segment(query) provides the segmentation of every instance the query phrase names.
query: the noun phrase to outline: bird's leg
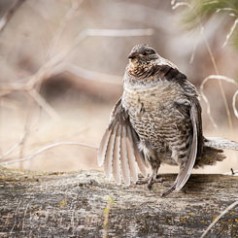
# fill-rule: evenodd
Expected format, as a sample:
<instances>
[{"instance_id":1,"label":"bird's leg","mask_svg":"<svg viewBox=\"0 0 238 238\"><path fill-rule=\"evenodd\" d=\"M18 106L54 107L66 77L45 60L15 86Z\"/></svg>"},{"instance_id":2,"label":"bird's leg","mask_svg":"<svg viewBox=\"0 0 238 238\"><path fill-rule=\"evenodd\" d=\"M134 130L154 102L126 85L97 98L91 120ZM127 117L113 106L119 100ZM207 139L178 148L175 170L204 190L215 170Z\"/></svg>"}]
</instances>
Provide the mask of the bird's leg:
<instances>
[{"instance_id":1,"label":"bird's leg","mask_svg":"<svg viewBox=\"0 0 238 238\"><path fill-rule=\"evenodd\" d=\"M147 184L147 188L150 190L151 190L154 183L162 183L164 181L163 178L161 178L158 174L158 170L160 166L157 166L152 168L152 173L148 180Z\"/></svg>"},{"instance_id":2,"label":"bird's leg","mask_svg":"<svg viewBox=\"0 0 238 238\"><path fill-rule=\"evenodd\" d=\"M138 185L142 185L147 184L147 188L150 190L151 190L154 183L160 183L164 181L163 178L161 178L158 174L158 170L160 166L160 162L159 164L157 163L155 167L155 164L153 164L152 169L152 174L146 178L142 178L138 180L136 184Z\"/></svg>"},{"instance_id":3,"label":"bird's leg","mask_svg":"<svg viewBox=\"0 0 238 238\"><path fill-rule=\"evenodd\" d=\"M139 148L143 153L146 161L147 161L151 168L152 173L151 174L151 175L146 178L141 178L143 179L138 180L136 184L139 185L147 184L148 189L151 190L154 183L159 183L163 182L162 177L161 179L158 175L158 171L161 163L159 158L158 157L158 151L155 150L147 146L146 142L140 142L139 147Z\"/></svg>"},{"instance_id":4,"label":"bird's leg","mask_svg":"<svg viewBox=\"0 0 238 238\"><path fill-rule=\"evenodd\" d=\"M180 165L179 164L180 169L176 179L172 186L167 190L162 193L161 196L161 197L165 197L166 196L173 192L174 190L178 191L181 189L178 189L178 185L180 181L180 179L185 177L186 179L187 171L185 169L185 163L182 159L178 160L177 158L177 161L179 161ZM176 153L175 153L176 155L178 154Z\"/></svg>"}]
</instances>

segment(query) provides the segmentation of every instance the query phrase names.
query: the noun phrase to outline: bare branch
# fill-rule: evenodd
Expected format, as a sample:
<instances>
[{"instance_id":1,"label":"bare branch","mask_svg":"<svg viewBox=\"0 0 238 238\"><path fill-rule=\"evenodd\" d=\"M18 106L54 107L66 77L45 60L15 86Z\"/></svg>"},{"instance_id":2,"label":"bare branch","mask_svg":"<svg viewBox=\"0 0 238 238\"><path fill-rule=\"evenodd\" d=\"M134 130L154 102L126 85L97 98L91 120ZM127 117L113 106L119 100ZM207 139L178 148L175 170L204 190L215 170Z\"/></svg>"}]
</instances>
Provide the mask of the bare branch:
<instances>
[{"instance_id":1,"label":"bare branch","mask_svg":"<svg viewBox=\"0 0 238 238\"><path fill-rule=\"evenodd\" d=\"M35 75L33 75L29 81L28 85L31 85L33 88L36 83L41 81L46 74L52 74L53 71L54 73L55 68L59 66L60 64L63 65L66 61L67 56L72 52L75 48L80 43L88 37L98 36L111 37L128 37L137 36L152 35L154 30L150 29L87 29L81 32L80 32L73 42L67 50L62 51L48 60L38 71Z\"/></svg>"},{"instance_id":2,"label":"bare branch","mask_svg":"<svg viewBox=\"0 0 238 238\"><path fill-rule=\"evenodd\" d=\"M111 37L129 37L134 36L132 37L143 36L149 36L153 35L154 31L153 29L149 28L145 29L87 29L84 34L88 36L94 36Z\"/></svg>"},{"instance_id":3,"label":"bare branch","mask_svg":"<svg viewBox=\"0 0 238 238\"><path fill-rule=\"evenodd\" d=\"M62 20L59 25L58 29L51 42L51 46L50 47L47 55L47 59L51 58L53 56L56 46L57 46L60 39L64 31L67 26L67 24L75 15L79 7L82 3L85 0L78 1L80 0L72 0L71 7L64 17L63 16Z\"/></svg>"},{"instance_id":4,"label":"bare branch","mask_svg":"<svg viewBox=\"0 0 238 238\"><path fill-rule=\"evenodd\" d=\"M27 113L27 115L24 127L24 131L20 146L19 155L19 161L20 161L19 165L20 169L23 169L23 164L20 160L23 158L24 158L25 151L27 146L27 143L29 139L29 137L32 131L32 127L34 108L35 104L34 100L30 99L29 102L27 109L26 107Z\"/></svg>"},{"instance_id":5,"label":"bare branch","mask_svg":"<svg viewBox=\"0 0 238 238\"><path fill-rule=\"evenodd\" d=\"M1 155L0 160L0 161L7 157L9 155L22 144L22 143L24 136L20 139L20 140L10 147L6 152Z\"/></svg>"},{"instance_id":6,"label":"bare branch","mask_svg":"<svg viewBox=\"0 0 238 238\"><path fill-rule=\"evenodd\" d=\"M13 16L15 12L25 1L26 0L18 0L14 2L14 3L8 10L0 20L0 32L3 31L6 26L6 25Z\"/></svg>"},{"instance_id":7,"label":"bare branch","mask_svg":"<svg viewBox=\"0 0 238 238\"><path fill-rule=\"evenodd\" d=\"M100 82L105 82L109 84L111 84L122 85L122 81L120 76L106 74L92 71L87 70L80 67L76 65L67 63L63 65L59 72L65 72L67 71L78 76L79 77L85 78L89 80Z\"/></svg>"},{"instance_id":8,"label":"bare branch","mask_svg":"<svg viewBox=\"0 0 238 238\"><path fill-rule=\"evenodd\" d=\"M48 77L63 68L65 63L65 59L80 42L85 39L89 36L98 36L117 37L121 37L149 35L153 34L153 29L118 29L120 30L114 29L88 29L81 32L71 46L67 50L63 51L51 58L33 75L28 79L27 85L18 84L14 84L10 85L6 88L2 94L3 95L10 93L12 91L27 91L31 97L33 97L36 102L53 118L59 118L59 117L52 107L42 98L38 92L34 89L37 83L41 83L44 78ZM82 74L86 78L92 80L93 75L97 78L98 75L104 82L106 81L114 84L121 84L121 79L119 83L119 79L112 81L111 79L111 75L101 74L97 73L93 73L87 70L83 70L82 68L74 66L66 65L65 68L67 70L72 70L78 75ZM106 80L102 78L106 78Z\"/></svg>"},{"instance_id":9,"label":"bare branch","mask_svg":"<svg viewBox=\"0 0 238 238\"><path fill-rule=\"evenodd\" d=\"M28 91L29 95L35 100L40 107L42 107L42 109L46 111L51 117L57 120L60 119L59 115L55 111L45 100L35 89L31 89L33 90Z\"/></svg>"},{"instance_id":10,"label":"bare branch","mask_svg":"<svg viewBox=\"0 0 238 238\"><path fill-rule=\"evenodd\" d=\"M184 7L183 6L191 8L191 4L188 4L190 3L185 1L177 2L175 1L177 0L172 0L171 3L173 11L174 10L180 7Z\"/></svg>"}]
</instances>

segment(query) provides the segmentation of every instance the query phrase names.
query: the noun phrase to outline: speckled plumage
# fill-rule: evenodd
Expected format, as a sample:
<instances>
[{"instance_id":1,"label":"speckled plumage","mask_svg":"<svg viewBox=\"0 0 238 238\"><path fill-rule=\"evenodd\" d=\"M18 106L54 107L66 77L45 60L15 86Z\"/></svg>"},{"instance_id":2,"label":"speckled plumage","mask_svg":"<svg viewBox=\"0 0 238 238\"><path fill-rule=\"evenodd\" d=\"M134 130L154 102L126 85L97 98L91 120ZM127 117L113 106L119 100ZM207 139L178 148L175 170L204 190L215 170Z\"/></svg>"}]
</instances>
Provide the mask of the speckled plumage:
<instances>
[{"instance_id":1,"label":"speckled plumage","mask_svg":"<svg viewBox=\"0 0 238 238\"><path fill-rule=\"evenodd\" d=\"M196 89L187 79L185 75L180 72L174 64L158 55L154 49L146 45L137 45L132 50L129 56L129 63L126 69L123 82L124 90L121 98L116 105L113 112L110 124L104 136L100 145L98 157L99 165L104 165L105 171L109 177L113 175L117 183L123 182L127 185L137 181L139 169L144 174L146 174L146 165L151 167L152 173L148 181L149 188L157 178L157 173L161 163L165 163L173 165L178 165L180 169L177 177L174 183L169 190L163 193L164 196L175 190L179 191L186 183L191 173L192 169L201 166L214 163L224 159L221 149L226 147L218 146L217 140L209 140L204 138L202 131L201 109ZM235 141L231 149L238 149L238 145Z\"/></svg>"}]
</instances>

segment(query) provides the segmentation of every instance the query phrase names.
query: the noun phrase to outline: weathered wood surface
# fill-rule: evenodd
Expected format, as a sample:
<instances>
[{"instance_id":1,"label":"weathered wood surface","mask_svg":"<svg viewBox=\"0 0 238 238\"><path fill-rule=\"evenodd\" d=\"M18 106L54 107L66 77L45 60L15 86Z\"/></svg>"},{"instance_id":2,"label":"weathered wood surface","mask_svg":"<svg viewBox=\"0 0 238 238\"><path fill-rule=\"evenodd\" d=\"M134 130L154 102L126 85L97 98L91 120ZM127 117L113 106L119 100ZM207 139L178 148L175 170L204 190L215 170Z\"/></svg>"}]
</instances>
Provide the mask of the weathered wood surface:
<instances>
[{"instance_id":1,"label":"weathered wood surface","mask_svg":"<svg viewBox=\"0 0 238 238\"><path fill-rule=\"evenodd\" d=\"M170 185L175 178L175 175L166 175L162 176L169 182L155 185L153 191L148 191L146 186L132 186L128 188L118 186L111 182L105 181L104 176L101 172L91 171L87 172L83 171L79 172L43 174L27 172L14 171L0 168L0 237L109 237L190 237L199 237L208 226L225 208L238 199L238 177L234 176L210 175L193 175L185 188L184 192L174 193L165 198L160 197L161 191ZM238 207L235 207L226 214L213 228L206 237L238 237Z\"/></svg>"}]
</instances>

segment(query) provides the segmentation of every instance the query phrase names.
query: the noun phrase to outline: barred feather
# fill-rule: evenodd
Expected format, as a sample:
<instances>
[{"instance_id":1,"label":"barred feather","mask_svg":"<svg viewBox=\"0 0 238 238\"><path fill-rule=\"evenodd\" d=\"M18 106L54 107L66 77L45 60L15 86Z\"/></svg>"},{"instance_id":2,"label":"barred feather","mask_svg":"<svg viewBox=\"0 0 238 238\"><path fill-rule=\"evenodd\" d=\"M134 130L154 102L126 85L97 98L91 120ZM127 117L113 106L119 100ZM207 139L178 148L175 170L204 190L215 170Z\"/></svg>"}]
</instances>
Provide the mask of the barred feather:
<instances>
[{"instance_id":1,"label":"barred feather","mask_svg":"<svg viewBox=\"0 0 238 238\"><path fill-rule=\"evenodd\" d=\"M206 146L211 147L218 149L223 149L234 150L238 151L238 143L234 141L229 140L224 138L216 137L207 137L204 142Z\"/></svg>"}]
</instances>

